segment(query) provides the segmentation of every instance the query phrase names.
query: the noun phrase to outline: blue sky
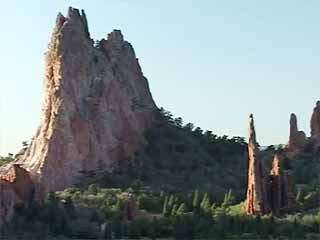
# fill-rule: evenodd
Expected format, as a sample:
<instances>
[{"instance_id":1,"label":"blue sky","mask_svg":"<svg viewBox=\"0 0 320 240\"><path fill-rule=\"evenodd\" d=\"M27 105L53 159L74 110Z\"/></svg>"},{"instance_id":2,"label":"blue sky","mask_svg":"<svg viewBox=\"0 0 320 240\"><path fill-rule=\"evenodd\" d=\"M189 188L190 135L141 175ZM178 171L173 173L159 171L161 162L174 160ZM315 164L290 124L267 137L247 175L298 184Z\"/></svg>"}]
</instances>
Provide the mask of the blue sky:
<instances>
[{"instance_id":1,"label":"blue sky","mask_svg":"<svg viewBox=\"0 0 320 240\"><path fill-rule=\"evenodd\" d=\"M40 112L42 104L43 72L43 60L58 11L66 13L68 5L85 9L88 19L91 36L96 39L104 38L112 29L121 29L126 39L133 44L144 73L148 78L152 93L158 106L162 106L189 122L220 135L234 135L247 137L247 119L250 112L254 113L258 140L262 145L285 143L288 137L289 114L293 112L297 113L299 126L309 135L309 122L312 109L319 98L320 78L320 1L313 0L271 0L267 1L253 0L201 0L167 0L155 1L145 0L45 1L37 0L25 1L11 0L1 1L0 76L1 89L0 106L0 155L18 151L23 140L29 140L35 133L40 121Z\"/></svg>"}]
</instances>

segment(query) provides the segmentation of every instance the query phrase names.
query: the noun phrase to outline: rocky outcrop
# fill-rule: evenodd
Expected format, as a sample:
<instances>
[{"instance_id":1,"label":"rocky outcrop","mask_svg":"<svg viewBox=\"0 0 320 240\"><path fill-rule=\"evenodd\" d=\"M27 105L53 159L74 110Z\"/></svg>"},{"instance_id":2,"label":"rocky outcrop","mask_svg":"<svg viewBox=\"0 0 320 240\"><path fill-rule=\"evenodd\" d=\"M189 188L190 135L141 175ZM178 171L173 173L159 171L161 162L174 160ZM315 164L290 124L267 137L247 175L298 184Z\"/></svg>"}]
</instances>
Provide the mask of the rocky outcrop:
<instances>
[{"instance_id":1,"label":"rocky outcrop","mask_svg":"<svg viewBox=\"0 0 320 240\"><path fill-rule=\"evenodd\" d=\"M312 113L310 125L311 129L311 137L316 138L320 138L320 101L317 101L315 108L313 109L313 113Z\"/></svg>"},{"instance_id":2,"label":"rocky outcrop","mask_svg":"<svg viewBox=\"0 0 320 240\"><path fill-rule=\"evenodd\" d=\"M33 182L30 177L30 176L26 170L22 168L17 164L13 164L4 172L0 176L0 224L10 219L13 214L15 205L20 204L26 206L30 204L34 197L35 192L35 188Z\"/></svg>"},{"instance_id":3,"label":"rocky outcrop","mask_svg":"<svg viewBox=\"0 0 320 240\"><path fill-rule=\"evenodd\" d=\"M41 125L31 145L21 160L21 164L42 184L46 192L60 190L75 184L81 172L96 170L110 170L117 161L129 161L133 153L143 144L143 131L152 125L153 113L156 107L150 93L147 80L143 75L132 46L125 41L120 31L116 30L109 34L107 39L100 40L98 47L94 47L88 31L87 19L83 11L81 15L77 9L69 8L68 17L58 15L55 28L45 60L45 97Z\"/></svg>"},{"instance_id":4,"label":"rocky outcrop","mask_svg":"<svg viewBox=\"0 0 320 240\"><path fill-rule=\"evenodd\" d=\"M157 108L152 98L147 81L143 74L131 44L124 40L120 30L115 30L95 45L90 37L86 15L74 8L70 8L66 17L61 14L57 16L56 23L45 59L44 99L41 124L30 146L18 162L19 170L23 169L25 176L17 177L14 184L7 179L3 180L6 190L16 194L23 202L28 201L30 192L37 196L47 192L61 190L77 183L79 176L86 171L110 170L120 161L131 161L135 151L139 149L144 141L143 134L145 130L152 126L154 113ZM0 199L7 199L7 196L0 192ZM25 186L17 191L16 186Z\"/></svg>"},{"instance_id":5,"label":"rocky outcrop","mask_svg":"<svg viewBox=\"0 0 320 240\"><path fill-rule=\"evenodd\" d=\"M296 115L293 112L290 117L290 126L289 141L288 148L292 151L294 151L302 148L306 143L306 136L304 132L298 130L297 119Z\"/></svg>"},{"instance_id":6,"label":"rocky outcrop","mask_svg":"<svg viewBox=\"0 0 320 240\"><path fill-rule=\"evenodd\" d=\"M294 199L293 198L291 178L290 171L282 169L281 164L283 157L275 153L272 163L270 174L268 174L258 153L259 151L257 146L253 118L250 114L249 125L249 131L248 154L249 161L248 168L248 182L245 206L245 211L247 215L262 215L270 213L278 214L283 211L292 207Z\"/></svg>"},{"instance_id":7,"label":"rocky outcrop","mask_svg":"<svg viewBox=\"0 0 320 240\"><path fill-rule=\"evenodd\" d=\"M0 225L10 220L14 213L14 209L15 205L22 202L14 191L11 184L9 182L0 179Z\"/></svg>"},{"instance_id":8,"label":"rocky outcrop","mask_svg":"<svg viewBox=\"0 0 320 240\"><path fill-rule=\"evenodd\" d=\"M249 162L248 167L248 185L246 197L245 210L248 215L265 214L269 212L269 206L267 201L267 197L266 193L267 193L266 187L267 181L265 171L263 166L257 155L258 151L258 146L257 146L253 115L251 114L249 118L249 130L248 153Z\"/></svg>"}]
</instances>

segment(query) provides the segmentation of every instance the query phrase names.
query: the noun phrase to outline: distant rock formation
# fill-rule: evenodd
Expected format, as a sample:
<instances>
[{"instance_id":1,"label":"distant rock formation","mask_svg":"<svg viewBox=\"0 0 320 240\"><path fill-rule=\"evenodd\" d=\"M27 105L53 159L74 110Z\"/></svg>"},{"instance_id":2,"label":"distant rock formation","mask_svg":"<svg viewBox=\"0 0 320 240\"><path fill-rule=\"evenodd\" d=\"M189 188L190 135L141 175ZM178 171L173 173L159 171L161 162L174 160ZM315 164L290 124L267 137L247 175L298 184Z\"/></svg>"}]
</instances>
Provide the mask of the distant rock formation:
<instances>
[{"instance_id":1,"label":"distant rock formation","mask_svg":"<svg viewBox=\"0 0 320 240\"><path fill-rule=\"evenodd\" d=\"M315 108L313 109L313 113L312 113L310 125L311 129L311 137L314 138L320 138L320 101L317 101Z\"/></svg>"},{"instance_id":2,"label":"distant rock formation","mask_svg":"<svg viewBox=\"0 0 320 240\"><path fill-rule=\"evenodd\" d=\"M299 149L305 145L306 141L306 136L304 132L298 130L297 119L296 115L293 112L290 117L290 124L289 143L289 149L293 151Z\"/></svg>"},{"instance_id":3,"label":"distant rock formation","mask_svg":"<svg viewBox=\"0 0 320 240\"><path fill-rule=\"evenodd\" d=\"M249 122L249 131L248 154L249 163L248 166L248 182L245 206L245 211L247 215L263 215L272 212L279 215L280 211L291 207L293 203L293 198L290 173L291 172L282 170L281 163L282 157L276 154L274 157L270 174L267 173L262 161L259 157L255 131L253 117L254 116L250 115Z\"/></svg>"},{"instance_id":4,"label":"distant rock formation","mask_svg":"<svg viewBox=\"0 0 320 240\"><path fill-rule=\"evenodd\" d=\"M112 170L113 166L120 161L131 161L135 151L139 149L144 141L143 132L153 125L154 113L157 109L150 92L147 79L144 77L134 51L130 43L124 40L120 30L115 30L108 35L107 39L103 39L95 44L90 37L86 16L84 12L70 7L66 18L61 14L57 15L56 23L45 59L44 98L42 117L42 121L36 135L26 152L17 163L26 174L22 179L18 178L15 182L4 180L5 188L14 193L25 202L25 196L31 191L35 191L35 196L52 191L62 190L77 183L78 178L83 172L101 170ZM24 190L20 188L16 191L14 183L24 183L28 179L32 179L32 184L26 183ZM0 192L0 199L10 202L9 197ZM1 176L9 176L10 169L6 171L2 171ZM17 202L13 196L11 202ZM0 213L7 219L7 214Z\"/></svg>"}]
</instances>

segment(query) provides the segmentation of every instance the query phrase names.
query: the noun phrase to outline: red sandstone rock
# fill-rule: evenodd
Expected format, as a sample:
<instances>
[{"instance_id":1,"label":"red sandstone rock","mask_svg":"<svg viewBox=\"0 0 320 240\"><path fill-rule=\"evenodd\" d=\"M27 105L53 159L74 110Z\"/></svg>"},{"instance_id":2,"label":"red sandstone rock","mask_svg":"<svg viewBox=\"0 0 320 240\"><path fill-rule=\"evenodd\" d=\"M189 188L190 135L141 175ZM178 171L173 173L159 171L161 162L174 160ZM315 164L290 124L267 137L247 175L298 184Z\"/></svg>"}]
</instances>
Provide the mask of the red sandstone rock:
<instances>
[{"instance_id":1,"label":"red sandstone rock","mask_svg":"<svg viewBox=\"0 0 320 240\"><path fill-rule=\"evenodd\" d=\"M279 214L281 208L282 202L282 195L281 184L280 165L280 158L281 157L276 154L275 155L272 164L272 168L271 170L269 184L268 188L269 202L270 207L275 214Z\"/></svg>"},{"instance_id":2,"label":"red sandstone rock","mask_svg":"<svg viewBox=\"0 0 320 240\"><path fill-rule=\"evenodd\" d=\"M35 190L33 183L27 171L19 166L18 164L14 164L0 175L0 224L7 221L12 217L14 210L14 206L17 204L22 204L26 206L32 201L34 196Z\"/></svg>"},{"instance_id":3,"label":"red sandstone rock","mask_svg":"<svg viewBox=\"0 0 320 240\"><path fill-rule=\"evenodd\" d=\"M302 131L298 131L297 119L295 114L293 112L290 117L290 128L289 141L289 145L288 143L289 150L293 151L298 150L304 146L306 142L306 136L304 132Z\"/></svg>"},{"instance_id":4,"label":"red sandstone rock","mask_svg":"<svg viewBox=\"0 0 320 240\"><path fill-rule=\"evenodd\" d=\"M265 214L269 212L269 206L267 200L267 177L263 166L257 155L258 149L256 139L256 135L254 125L254 121L251 113L249 120L249 130L248 153L249 160L248 179L248 184L246 197L245 210L248 215Z\"/></svg>"},{"instance_id":5,"label":"red sandstone rock","mask_svg":"<svg viewBox=\"0 0 320 240\"><path fill-rule=\"evenodd\" d=\"M153 118L153 113L156 107L150 93L147 80L143 75L132 46L124 40L120 31L116 30L109 34L107 39L100 42L99 49L93 46L88 30L86 17L76 9L70 7L67 18L58 14L57 22L46 57L45 96L42 118L42 122L34 139L20 162L33 175L35 180L42 183L46 192L60 190L75 184L81 172L95 170L111 170L114 164L121 160L128 160L143 142L143 131L151 126Z\"/></svg>"},{"instance_id":6,"label":"red sandstone rock","mask_svg":"<svg viewBox=\"0 0 320 240\"><path fill-rule=\"evenodd\" d=\"M8 171L0 173L4 180L1 181L0 198L5 207L0 207L0 218L7 219L11 216L12 206L18 201L27 202L35 186L36 197L40 199L43 193L60 190L74 185L83 171L110 170L120 161L130 161L134 153L144 143L143 132L153 124L154 112L157 108L152 98L147 81L143 74L131 44L125 41L120 31L116 30L109 34L107 39L101 40L99 46L94 46L88 30L87 20L84 12L80 12L76 9L70 7L66 18L59 13L45 60L44 99L41 124L28 149L19 161L19 168L16 164Z\"/></svg>"},{"instance_id":7,"label":"red sandstone rock","mask_svg":"<svg viewBox=\"0 0 320 240\"><path fill-rule=\"evenodd\" d=\"M316 138L320 138L320 101L317 101L315 108L314 107L313 111L310 124L311 128L311 137Z\"/></svg>"}]
</instances>

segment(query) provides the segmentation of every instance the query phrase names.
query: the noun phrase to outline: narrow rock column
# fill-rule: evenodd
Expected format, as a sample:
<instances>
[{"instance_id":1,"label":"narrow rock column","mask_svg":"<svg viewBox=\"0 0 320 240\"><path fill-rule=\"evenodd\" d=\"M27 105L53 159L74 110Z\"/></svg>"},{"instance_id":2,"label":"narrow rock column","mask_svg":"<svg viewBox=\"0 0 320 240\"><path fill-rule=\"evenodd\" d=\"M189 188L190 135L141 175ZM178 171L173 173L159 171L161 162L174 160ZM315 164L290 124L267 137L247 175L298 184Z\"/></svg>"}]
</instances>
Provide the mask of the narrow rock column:
<instances>
[{"instance_id":1,"label":"narrow rock column","mask_svg":"<svg viewBox=\"0 0 320 240\"><path fill-rule=\"evenodd\" d=\"M320 138L320 101L317 101L317 102L312 114L310 126L311 126L311 137L318 138Z\"/></svg>"},{"instance_id":2,"label":"narrow rock column","mask_svg":"<svg viewBox=\"0 0 320 240\"><path fill-rule=\"evenodd\" d=\"M291 113L290 118L290 126L289 141L289 145L288 145L290 150L293 151L297 150L304 146L306 141L306 136L304 132L298 130L297 118L295 114L293 113Z\"/></svg>"},{"instance_id":3,"label":"narrow rock column","mask_svg":"<svg viewBox=\"0 0 320 240\"><path fill-rule=\"evenodd\" d=\"M269 188L270 190L269 192L270 206L272 210L275 214L279 214L281 206L282 199L281 184L280 165L280 158L276 153L275 155L272 163L272 167L270 175L271 175L270 178L271 180Z\"/></svg>"},{"instance_id":4,"label":"narrow rock column","mask_svg":"<svg viewBox=\"0 0 320 240\"><path fill-rule=\"evenodd\" d=\"M266 180L266 176L264 173L264 169L262 164L259 160L257 156L258 150L256 139L256 135L254 125L253 115L251 114L249 118L249 130L248 153L249 162L248 177L248 184L246 197L245 210L247 215L265 214L269 212L269 207L267 202L266 189L267 184Z\"/></svg>"}]
</instances>

